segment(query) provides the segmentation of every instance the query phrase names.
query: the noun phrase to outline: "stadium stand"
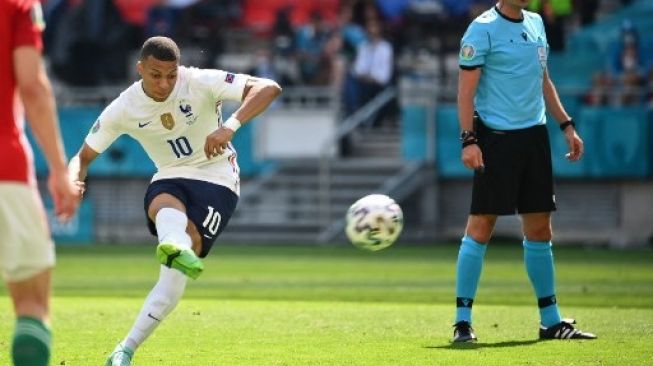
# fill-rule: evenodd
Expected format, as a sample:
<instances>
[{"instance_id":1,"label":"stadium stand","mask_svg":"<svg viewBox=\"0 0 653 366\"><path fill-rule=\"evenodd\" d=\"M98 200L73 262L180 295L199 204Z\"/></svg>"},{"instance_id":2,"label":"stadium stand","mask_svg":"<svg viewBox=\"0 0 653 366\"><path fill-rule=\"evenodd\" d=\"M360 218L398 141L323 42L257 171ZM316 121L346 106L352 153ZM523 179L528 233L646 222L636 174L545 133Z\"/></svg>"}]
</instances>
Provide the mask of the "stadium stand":
<instances>
[{"instance_id":1,"label":"stadium stand","mask_svg":"<svg viewBox=\"0 0 653 366\"><path fill-rule=\"evenodd\" d=\"M343 241L339 230L346 205L365 192L378 191L394 194L406 211L407 226L401 240L429 242L436 238L458 237L466 214L470 172L460 165L457 116L455 104L457 81L457 43L463 28L432 27L434 19L443 24L454 11L460 19L471 17L487 4L482 1L455 2L456 8L451 8L448 1L401 1L401 7L386 1L243 1L229 1L228 17L220 18L222 38L197 38L214 24L189 31L183 20L179 29L183 63L277 76L284 86L284 97L256 122L238 131L235 143L245 181L241 205L223 239L231 241ZM653 223L636 217L652 205L653 153L648 143L653 135L651 104L653 73L649 68L641 103L624 108L618 103L587 103L597 80L607 80L597 88L611 95L621 93L615 82L596 77L607 72L611 51L627 20L638 30L643 46L653 43L653 1L639 0L623 8L618 0L600 0L590 16L575 14L567 19L569 34L564 51L551 52L548 66L566 107L575 118L588 148L584 161L571 165L564 161L564 140L551 138L561 206L556 215L558 234L562 239L622 245L647 242L653 235L652 230L627 231L636 226L653 228ZM343 114L341 99L344 76L334 77L330 85L308 86L300 83L293 39L295 33L317 9L337 41L342 7L351 7L353 25L363 26L366 17L381 17L387 23L386 35L395 48L395 76L388 91L389 100L368 103L352 115ZM143 166L144 152L125 136L90 171L89 195L93 203L95 238L103 242L147 241L149 236L142 224L142 194L154 166ZM66 146L77 146L103 106L137 75L130 70L125 77L98 81L89 88L75 87L62 78L55 84ZM125 23L144 34L152 4L115 1ZM383 128L372 128L368 121L387 104L394 104L393 122ZM347 70L353 54L339 48L340 73ZM496 227L499 233L517 235L509 221ZM53 71L63 49L50 49ZM135 49L123 55L128 65L135 63ZM203 42L220 43L208 56ZM333 140L334 148L324 150L322 144ZM37 156L37 168L43 173L43 160ZM198 1L195 6L210 6L212 1ZM325 185L324 165L331 176ZM288 137L285 133L293 129L299 134ZM338 149L343 141L350 145L348 149ZM552 137L560 133L550 124ZM52 39L66 40L55 34Z\"/></svg>"}]
</instances>

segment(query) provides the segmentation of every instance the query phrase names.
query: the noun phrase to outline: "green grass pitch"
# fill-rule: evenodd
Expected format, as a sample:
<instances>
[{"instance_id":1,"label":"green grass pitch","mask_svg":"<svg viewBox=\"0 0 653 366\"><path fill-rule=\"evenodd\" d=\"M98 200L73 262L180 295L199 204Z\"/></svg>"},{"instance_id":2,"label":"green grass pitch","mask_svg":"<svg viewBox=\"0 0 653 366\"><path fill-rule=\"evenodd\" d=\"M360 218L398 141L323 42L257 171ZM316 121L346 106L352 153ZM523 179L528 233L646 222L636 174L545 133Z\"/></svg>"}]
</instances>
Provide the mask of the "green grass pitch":
<instances>
[{"instance_id":1,"label":"green grass pitch","mask_svg":"<svg viewBox=\"0 0 653 366\"><path fill-rule=\"evenodd\" d=\"M599 334L597 341L537 341L538 314L535 300L523 266L521 245L517 241L509 245L490 245L474 310L474 324L480 341L476 344L451 346L457 244L427 247L398 245L377 253L362 252L352 247L300 247L216 246L206 261L206 271L199 280L191 282L179 306L135 355L134 365L208 366L219 365L487 365L653 365L653 250L618 251L561 247L555 249L558 280L558 297L564 317L576 317L580 328ZM118 246L60 247L54 283L53 316L54 346L52 365L79 366L101 366L117 342L126 334L158 274L153 245L133 247ZM0 365L9 365L9 339L13 326L13 314L5 289L0 286Z\"/></svg>"}]
</instances>

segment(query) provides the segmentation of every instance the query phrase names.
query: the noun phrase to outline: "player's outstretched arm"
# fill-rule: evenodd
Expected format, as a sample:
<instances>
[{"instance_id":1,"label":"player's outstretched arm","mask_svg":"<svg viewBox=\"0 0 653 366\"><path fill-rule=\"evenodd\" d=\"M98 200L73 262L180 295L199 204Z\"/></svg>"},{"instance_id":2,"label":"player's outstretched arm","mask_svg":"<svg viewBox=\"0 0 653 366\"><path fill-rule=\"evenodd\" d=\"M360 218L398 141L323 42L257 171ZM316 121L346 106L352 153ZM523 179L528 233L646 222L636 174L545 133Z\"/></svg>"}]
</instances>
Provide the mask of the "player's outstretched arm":
<instances>
[{"instance_id":1,"label":"player's outstretched arm","mask_svg":"<svg viewBox=\"0 0 653 366\"><path fill-rule=\"evenodd\" d=\"M48 164L49 172L48 187L54 202L56 215L63 220L70 218L77 210L78 202L75 198L75 189L68 179L66 172L66 159L56 113L56 106L50 83L44 68L40 52L36 47L23 46L15 49L13 53L14 61L14 72L18 88L25 110L28 122L37 142L41 148Z\"/></svg>"},{"instance_id":2,"label":"player's outstretched arm","mask_svg":"<svg viewBox=\"0 0 653 366\"><path fill-rule=\"evenodd\" d=\"M205 155L209 159L222 153L238 128L265 110L272 102L276 98L281 94L282 89L275 81L268 79L254 77L250 77L247 82L243 92L243 101L239 108L234 112L230 118L226 120L223 126L207 136L204 148Z\"/></svg>"},{"instance_id":3,"label":"player's outstretched arm","mask_svg":"<svg viewBox=\"0 0 653 366\"><path fill-rule=\"evenodd\" d=\"M84 143L77 154L71 158L68 167L68 175L70 180L75 183L78 189L78 199L82 198L85 188L85 184L84 182L87 176L88 168L90 164L99 154L91 148L85 143Z\"/></svg>"},{"instance_id":4,"label":"player's outstretched arm","mask_svg":"<svg viewBox=\"0 0 653 366\"><path fill-rule=\"evenodd\" d=\"M265 110L282 92L282 88L273 80L263 78L251 77L248 80L244 89L243 96L243 101L240 107L234 112L233 116L239 120L243 124L250 120Z\"/></svg>"}]
</instances>

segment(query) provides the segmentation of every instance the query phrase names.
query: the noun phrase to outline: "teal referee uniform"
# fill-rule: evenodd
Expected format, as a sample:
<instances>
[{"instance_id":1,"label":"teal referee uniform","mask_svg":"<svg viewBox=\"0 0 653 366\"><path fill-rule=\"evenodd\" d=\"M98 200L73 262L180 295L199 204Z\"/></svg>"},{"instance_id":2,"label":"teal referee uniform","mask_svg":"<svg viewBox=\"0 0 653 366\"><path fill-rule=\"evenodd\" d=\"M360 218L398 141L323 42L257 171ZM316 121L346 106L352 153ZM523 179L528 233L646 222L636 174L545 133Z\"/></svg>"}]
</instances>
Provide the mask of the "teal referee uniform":
<instances>
[{"instance_id":1,"label":"teal referee uniform","mask_svg":"<svg viewBox=\"0 0 653 366\"><path fill-rule=\"evenodd\" d=\"M524 20L518 21L505 17L493 7L480 16L471 24L462 38L459 64L462 69L482 67L482 72L475 100L476 111L487 126L497 130L506 130L521 129L546 123L545 108L542 92L542 81L548 55L548 46L542 20L538 14L524 11Z\"/></svg>"},{"instance_id":2,"label":"teal referee uniform","mask_svg":"<svg viewBox=\"0 0 653 366\"><path fill-rule=\"evenodd\" d=\"M573 123L561 104L547 70L549 48L542 18L537 14L523 10L529 2L525 0L500 0L498 4L478 17L470 24L461 40L459 57L460 77L458 100L462 146L461 160L467 168L474 169L471 205L465 233L462 239L456 269L456 318L453 342L471 342L477 339L472 326L472 310L486 250L498 216L520 214L522 223L524 259L527 273L534 290L540 314L539 338L544 339L592 339L597 337L574 328L574 322L562 319L557 303L552 246L551 212L556 210L549 136L546 127L546 107L560 124L570 147L570 161L578 160L582 154L582 141L573 127Z\"/></svg>"}]
</instances>

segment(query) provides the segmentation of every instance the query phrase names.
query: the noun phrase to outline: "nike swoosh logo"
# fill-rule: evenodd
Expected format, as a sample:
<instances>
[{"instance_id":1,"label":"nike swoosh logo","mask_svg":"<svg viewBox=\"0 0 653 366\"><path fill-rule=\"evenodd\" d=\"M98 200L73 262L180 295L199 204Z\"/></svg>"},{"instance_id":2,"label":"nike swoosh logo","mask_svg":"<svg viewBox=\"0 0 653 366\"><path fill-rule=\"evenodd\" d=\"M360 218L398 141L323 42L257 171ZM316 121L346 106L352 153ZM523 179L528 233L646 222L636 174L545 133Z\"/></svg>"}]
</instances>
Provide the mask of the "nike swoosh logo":
<instances>
[{"instance_id":1,"label":"nike swoosh logo","mask_svg":"<svg viewBox=\"0 0 653 366\"><path fill-rule=\"evenodd\" d=\"M150 318L160 322L161 320L151 315L151 313L146 314L149 316L147 317L151 317Z\"/></svg>"},{"instance_id":2,"label":"nike swoosh logo","mask_svg":"<svg viewBox=\"0 0 653 366\"><path fill-rule=\"evenodd\" d=\"M150 124L152 122L150 121L149 121L145 123L141 123L139 122L138 126L140 127L138 128L143 128Z\"/></svg>"}]
</instances>

